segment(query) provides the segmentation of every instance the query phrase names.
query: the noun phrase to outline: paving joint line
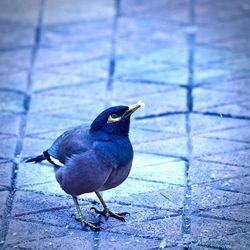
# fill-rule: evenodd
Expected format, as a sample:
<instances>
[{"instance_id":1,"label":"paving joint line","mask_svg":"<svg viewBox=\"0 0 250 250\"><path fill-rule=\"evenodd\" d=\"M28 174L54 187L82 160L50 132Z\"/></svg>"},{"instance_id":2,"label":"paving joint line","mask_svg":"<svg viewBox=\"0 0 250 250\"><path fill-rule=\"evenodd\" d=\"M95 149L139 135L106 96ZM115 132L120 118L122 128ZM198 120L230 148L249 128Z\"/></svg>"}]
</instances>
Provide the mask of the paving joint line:
<instances>
[{"instance_id":1,"label":"paving joint line","mask_svg":"<svg viewBox=\"0 0 250 250\"><path fill-rule=\"evenodd\" d=\"M133 79L121 77L117 77L119 78L115 79L123 82L132 82L145 84L152 85L164 86L169 87L176 88L180 87L178 88L186 88L188 87L184 84L183 84L175 83L177 84L172 83L156 81L143 79Z\"/></svg>"},{"instance_id":2,"label":"paving joint line","mask_svg":"<svg viewBox=\"0 0 250 250\"><path fill-rule=\"evenodd\" d=\"M34 239L30 240L25 240L25 244L26 243L29 243L40 240L52 239L57 238L62 238L67 236L70 234L66 234L67 232L66 233L62 235L52 236L48 236ZM13 248L10 249L16 248L15 249L21 249L26 250L31 248L25 248L27 247L21 248L23 247L18 246L19 245L19 244L24 243L23 239L22 241L14 242L16 243L11 243L6 245L6 248L11 247L13 246ZM73 228L71 229L74 230L78 231L77 229ZM19 247L17 248L14 246L17 246ZM31 223L33 223L32 221Z\"/></svg>"},{"instance_id":3,"label":"paving joint line","mask_svg":"<svg viewBox=\"0 0 250 250\"><path fill-rule=\"evenodd\" d=\"M213 152L204 154L203 152L203 154L195 155L195 157L193 158L199 159L203 160L202 159L201 157L212 156L220 155L224 153L225 154L232 153L240 151L250 150L250 147L247 147L246 145L246 147L234 149L226 150L228 151ZM243 144L247 144L249 143L245 143ZM227 164L229 163L224 163Z\"/></svg>"},{"instance_id":4,"label":"paving joint line","mask_svg":"<svg viewBox=\"0 0 250 250\"><path fill-rule=\"evenodd\" d=\"M54 211L62 210L68 208L74 208L74 205L73 204L71 205L57 207L53 207L45 209L38 210L34 211L25 212L17 214L15 214L12 216L10 217L14 219L20 217L29 215L40 214L49 212ZM85 206L87 204L86 202Z\"/></svg>"},{"instance_id":5,"label":"paving joint line","mask_svg":"<svg viewBox=\"0 0 250 250\"><path fill-rule=\"evenodd\" d=\"M234 139L229 138L225 138L216 136L212 136L200 134L201 135L196 136L198 137L212 139L225 141L232 142L242 143L246 144L250 143L250 140L247 141ZM218 132L223 132L223 130L222 130Z\"/></svg>"},{"instance_id":6,"label":"paving joint line","mask_svg":"<svg viewBox=\"0 0 250 250\"><path fill-rule=\"evenodd\" d=\"M152 154L158 156L168 157L183 161L187 162L188 160L188 158L184 156L180 156L167 154L157 153ZM136 152L146 154L151 154L153 153L137 150L136 151Z\"/></svg>"},{"instance_id":7,"label":"paving joint line","mask_svg":"<svg viewBox=\"0 0 250 250\"><path fill-rule=\"evenodd\" d=\"M250 225L250 220L249 222L242 220L233 219L224 217L223 216L219 217L221 216L217 216L204 214L197 213L199 214L195 214L195 216L204 218L211 219L226 221L231 222L240 223L246 225Z\"/></svg>"},{"instance_id":8,"label":"paving joint line","mask_svg":"<svg viewBox=\"0 0 250 250\"><path fill-rule=\"evenodd\" d=\"M121 15L120 4L120 0L114 0L114 14L112 22L112 32L110 41L111 47L109 61L108 78L106 84L106 89L107 99L105 105L105 107L107 107L111 106L112 100L113 87L115 70L116 70L116 52L117 38L117 34L119 18Z\"/></svg>"},{"instance_id":9,"label":"paving joint line","mask_svg":"<svg viewBox=\"0 0 250 250\"><path fill-rule=\"evenodd\" d=\"M187 54L188 52L188 75L186 93L186 104L188 112L185 113L185 126L187 141L186 148L187 146L188 157L185 163L184 178L185 176L185 185L183 205L182 220L181 232L183 244L183 250L192 249L192 241L190 240L191 232L191 219L192 189L190 177L189 172L190 166L193 160L193 150L192 137L191 126L190 115L193 111L193 99L194 77L194 64L196 45L196 32L189 32L186 36L188 49ZM196 4L195 0L189 0L189 25L191 28L196 26L195 6Z\"/></svg>"},{"instance_id":10,"label":"paving joint line","mask_svg":"<svg viewBox=\"0 0 250 250\"><path fill-rule=\"evenodd\" d=\"M155 119L155 118L168 116L175 115L186 114L189 112L187 111L174 111L172 112L166 112L155 114L145 115L147 116L136 117L135 120L139 120L152 119L152 118Z\"/></svg>"},{"instance_id":11,"label":"paving joint line","mask_svg":"<svg viewBox=\"0 0 250 250\"><path fill-rule=\"evenodd\" d=\"M48 71L46 70L53 71L51 70L55 69L59 67L62 67L78 65L85 63L93 62L95 61L99 61L103 59L105 59L108 57L105 55L101 56L99 56L91 58L92 57L80 60L77 60L65 62L51 64L37 67L35 68L39 71Z\"/></svg>"},{"instance_id":12,"label":"paving joint line","mask_svg":"<svg viewBox=\"0 0 250 250\"><path fill-rule=\"evenodd\" d=\"M195 187L201 187L205 185L208 185L220 183L221 181L225 181L238 179L250 176L249 174L244 174L244 175L229 177L216 179L214 180L212 179L208 181L205 181L197 183L192 183L192 186Z\"/></svg>"},{"instance_id":13,"label":"paving joint line","mask_svg":"<svg viewBox=\"0 0 250 250\"><path fill-rule=\"evenodd\" d=\"M15 159L17 159L13 161L10 191L7 198L6 205L4 212L3 220L2 225L3 230L1 231L0 240L4 244L8 233L10 218L13 206L14 199L16 190L16 185L19 167L19 159L22 152L23 147L23 143L25 135L27 122L27 115L29 111L30 103L31 99L31 95L33 80L33 76L34 66L37 54L39 48L41 31L42 22L44 7L44 0L40 0L39 9L38 15L37 26L35 30L35 43L32 49L30 61L30 65L27 78L26 94L23 105L25 112L21 119L19 129L19 134L16 145L15 152Z\"/></svg>"},{"instance_id":14,"label":"paving joint line","mask_svg":"<svg viewBox=\"0 0 250 250\"><path fill-rule=\"evenodd\" d=\"M209 245L203 244L198 244L198 246L199 246L212 249L221 250L234 250L230 248L221 247L217 247Z\"/></svg>"},{"instance_id":15,"label":"paving joint line","mask_svg":"<svg viewBox=\"0 0 250 250\"><path fill-rule=\"evenodd\" d=\"M246 93L244 93L245 96L243 97L244 99L233 101L231 100L225 103L215 104L206 106L206 109L212 109L220 107L223 107L231 105L235 105L235 104L237 105L242 103L249 102L249 96L250 95L246 96ZM222 90L212 89L205 89L207 90L221 93ZM233 92L236 93L238 92Z\"/></svg>"},{"instance_id":16,"label":"paving joint line","mask_svg":"<svg viewBox=\"0 0 250 250\"><path fill-rule=\"evenodd\" d=\"M232 190L220 187L214 188L217 190L228 192L240 194L246 195L250 195L250 193L240 191L236 190ZM250 175L246 176L244 177L250 177L248 176Z\"/></svg>"},{"instance_id":17,"label":"paving joint line","mask_svg":"<svg viewBox=\"0 0 250 250\"><path fill-rule=\"evenodd\" d=\"M242 203L238 203L227 205L218 205L213 207L205 208L199 208L195 209L192 213L192 215L195 215L201 212L206 212L216 209L226 208L235 207L239 206L246 205L250 204L250 202L240 202Z\"/></svg>"},{"instance_id":18,"label":"paving joint line","mask_svg":"<svg viewBox=\"0 0 250 250\"><path fill-rule=\"evenodd\" d=\"M147 179L136 177L128 177L129 179L136 180L144 182L152 183L161 184L165 184L167 185L180 187L184 187L184 185L180 184L167 182L163 181L159 181L155 180Z\"/></svg>"},{"instance_id":19,"label":"paving joint line","mask_svg":"<svg viewBox=\"0 0 250 250\"><path fill-rule=\"evenodd\" d=\"M250 168L250 165L241 165L230 163L222 162L218 161L208 160L200 158L197 158L194 160L203 162L208 163L212 163L216 164L225 165L237 167L242 168Z\"/></svg>"}]
</instances>

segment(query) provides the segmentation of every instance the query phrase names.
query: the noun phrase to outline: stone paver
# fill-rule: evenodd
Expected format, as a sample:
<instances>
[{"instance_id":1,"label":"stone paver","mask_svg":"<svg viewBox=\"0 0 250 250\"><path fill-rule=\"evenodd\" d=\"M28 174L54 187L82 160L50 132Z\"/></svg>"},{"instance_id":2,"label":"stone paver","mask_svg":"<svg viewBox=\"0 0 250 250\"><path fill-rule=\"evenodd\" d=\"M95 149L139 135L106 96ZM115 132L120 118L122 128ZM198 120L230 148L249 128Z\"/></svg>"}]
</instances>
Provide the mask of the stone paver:
<instances>
[{"instance_id":1,"label":"stone paver","mask_svg":"<svg viewBox=\"0 0 250 250\"><path fill-rule=\"evenodd\" d=\"M250 5L248 0L222 0L218 1L172 0L139 1L129 0L86 1L78 0L1 0L0 5L0 193L0 249L7 249L168 249L173 250L250 249L250 87L250 54L249 37ZM124 223L113 219L103 220L103 230L99 232L86 231L70 216L76 211L71 198L63 192L55 179L52 167L48 163L36 164L24 164L25 158L37 155L50 146L54 139L65 130L77 125L90 122L106 107L117 104L130 104L142 99L146 104L146 108L137 112L132 120L130 137L135 149L133 168L128 179L116 189L106 191L103 195L109 206L115 210L131 212ZM78 197L84 213L90 219L95 220L96 216L90 211L90 206L99 206L93 193Z\"/></svg>"}]
</instances>

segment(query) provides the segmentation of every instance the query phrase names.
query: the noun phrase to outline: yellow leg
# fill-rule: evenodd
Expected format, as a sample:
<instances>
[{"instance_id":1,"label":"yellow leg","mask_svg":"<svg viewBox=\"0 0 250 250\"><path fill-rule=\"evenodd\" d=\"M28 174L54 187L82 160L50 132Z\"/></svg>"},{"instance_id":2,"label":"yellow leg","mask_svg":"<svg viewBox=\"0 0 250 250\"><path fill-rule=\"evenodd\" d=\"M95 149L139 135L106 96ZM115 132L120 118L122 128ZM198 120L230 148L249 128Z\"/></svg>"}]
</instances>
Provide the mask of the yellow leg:
<instances>
[{"instance_id":1,"label":"yellow leg","mask_svg":"<svg viewBox=\"0 0 250 250\"><path fill-rule=\"evenodd\" d=\"M73 196L72 196L74 203L75 204L78 215L79 216L75 217L76 220L81 222L82 226L82 228L86 228L84 227L88 226L92 229L97 231L101 229L100 225L99 227L100 222L89 222L83 215L77 199L77 197Z\"/></svg>"}]
</instances>

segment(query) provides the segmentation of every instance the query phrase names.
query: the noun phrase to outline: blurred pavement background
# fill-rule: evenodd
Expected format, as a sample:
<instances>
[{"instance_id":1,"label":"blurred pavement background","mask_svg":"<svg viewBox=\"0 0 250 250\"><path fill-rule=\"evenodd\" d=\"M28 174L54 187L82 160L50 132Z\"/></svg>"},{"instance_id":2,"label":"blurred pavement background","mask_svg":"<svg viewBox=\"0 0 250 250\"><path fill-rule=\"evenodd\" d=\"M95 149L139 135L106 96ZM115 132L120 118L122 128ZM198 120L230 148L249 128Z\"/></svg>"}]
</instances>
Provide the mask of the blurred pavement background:
<instances>
[{"instance_id":1,"label":"blurred pavement background","mask_svg":"<svg viewBox=\"0 0 250 250\"><path fill-rule=\"evenodd\" d=\"M221 249L250 249L250 42L250 4L248 0L112 0L70 0L0 0L0 7L0 222L0 249L169 249L173 250L188 249L198 250ZM49 164L25 164L23 159L39 154L50 146L51 142L66 129L92 120L107 106L119 104L132 104L142 99L146 104L146 109L137 111L131 123L131 138L135 151L135 159L130 177L118 188L104 192L104 196L112 210L131 212L125 223L111 219L104 221L102 232L82 231L80 224L71 218L75 208L70 197L63 192L55 180L53 170ZM88 218L95 218L89 209L96 200L94 194L80 196L82 208Z\"/></svg>"}]
</instances>

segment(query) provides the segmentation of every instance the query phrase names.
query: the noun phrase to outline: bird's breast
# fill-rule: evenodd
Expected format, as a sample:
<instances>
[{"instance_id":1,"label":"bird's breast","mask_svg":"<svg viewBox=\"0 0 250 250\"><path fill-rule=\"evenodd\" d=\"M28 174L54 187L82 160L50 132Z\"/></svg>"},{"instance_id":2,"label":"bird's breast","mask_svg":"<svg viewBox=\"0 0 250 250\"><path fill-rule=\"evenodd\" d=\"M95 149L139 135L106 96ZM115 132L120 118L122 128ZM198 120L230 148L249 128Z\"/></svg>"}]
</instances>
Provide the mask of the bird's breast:
<instances>
[{"instance_id":1,"label":"bird's breast","mask_svg":"<svg viewBox=\"0 0 250 250\"><path fill-rule=\"evenodd\" d=\"M133 159L133 149L131 144L128 138L118 137L116 138L111 141L104 142L102 141L96 142L94 147L95 149L96 154L105 162L109 163L110 166L114 168L130 165Z\"/></svg>"},{"instance_id":2,"label":"bird's breast","mask_svg":"<svg viewBox=\"0 0 250 250\"><path fill-rule=\"evenodd\" d=\"M102 187L100 187L99 191L102 191L117 187L119 185L126 180L130 172L132 164L132 160L131 163L126 165L117 167L118 168L113 169L109 176L109 177Z\"/></svg>"},{"instance_id":3,"label":"bird's breast","mask_svg":"<svg viewBox=\"0 0 250 250\"><path fill-rule=\"evenodd\" d=\"M123 138L116 138L118 139L114 142L108 142L104 147L104 145L100 148L102 148L101 153L106 156L103 158L108 158L108 162L110 163L109 167L113 168L112 169L109 176L106 181L102 187L100 187L99 191L101 191L113 188L121 184L128 176L130 172L132 164L133 158L133 149L129 139Z\"/></svg>"}]
</instances>

